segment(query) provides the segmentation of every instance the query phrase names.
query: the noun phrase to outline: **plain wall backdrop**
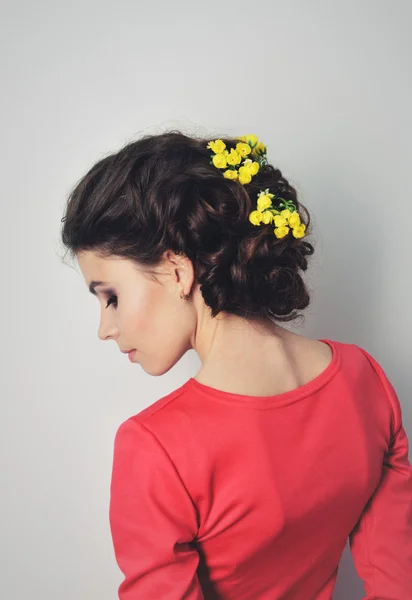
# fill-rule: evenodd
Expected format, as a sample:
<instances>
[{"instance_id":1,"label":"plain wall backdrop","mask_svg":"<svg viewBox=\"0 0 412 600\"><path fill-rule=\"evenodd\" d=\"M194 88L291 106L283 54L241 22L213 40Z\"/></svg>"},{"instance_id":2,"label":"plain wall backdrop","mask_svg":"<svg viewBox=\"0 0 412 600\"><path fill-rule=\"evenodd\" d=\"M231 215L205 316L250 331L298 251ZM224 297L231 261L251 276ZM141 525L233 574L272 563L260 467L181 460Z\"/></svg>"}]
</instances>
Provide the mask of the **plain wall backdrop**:
<instances>
[{"instance_id":1,"label":"plain wall backdrop","mask_svg":"<svg viewBox=\"0 0 412 600\"><path fill-rule=\"evenodd\" d=\"M9 600L114 600L122 576L115 562L108 521L109 491L114 434L121 422L180 385L196 372L200 362L194 352L189 352L175 368L161 378L153 378L119 352L115 343L103 344L96 338L100 306L87 290L79 270L63 264L59 235L65 199L75 183L95 161L139 135L174 127L211 136L256 133L268 146L269 161L280 167L313 215L315 251L308 280L314 297L303 324L292 326L298 333L360 344L380 361L400 396L407 433L412 437L411 197L412 121L412 3L407 0L239 1L109 2L102 0L44 1L1 1L1 265L1 393L0 596ZM335 600L361 599L362 587L347 549L341 562Z\"/></svg>"}]
</instances>

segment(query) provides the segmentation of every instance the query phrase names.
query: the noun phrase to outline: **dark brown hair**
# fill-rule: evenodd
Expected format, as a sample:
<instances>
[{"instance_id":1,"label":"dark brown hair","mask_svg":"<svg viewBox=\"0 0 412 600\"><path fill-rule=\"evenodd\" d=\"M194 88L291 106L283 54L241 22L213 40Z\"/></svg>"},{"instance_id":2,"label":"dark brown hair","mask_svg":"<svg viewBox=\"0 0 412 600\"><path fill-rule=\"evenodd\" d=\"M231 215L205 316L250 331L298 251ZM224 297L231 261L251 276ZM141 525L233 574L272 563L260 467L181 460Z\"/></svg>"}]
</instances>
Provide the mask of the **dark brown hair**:
<instances>
[{"instance_id":1,"label":"dark brown hair","mask_svg":"<svg viewBox=\"0 0 412 600\"><path fill-rule=\"evenodd\" d=\"M69 196L63 221L62 242L74 257L80 251L93 250L102 255L128 258L149 270L159 264L166 249L187 256L193 263L195 275L205 302L214 316L223 311L249 318L268 318L279 321L291 321L309 304L310 298L301 274L308 266L307 257L314 252L313 246L305 239L295 239L291 233L283 239L275 238L273 225L253 226L248 219L250 212L255 209L258 192L267 188L275 195L294 202L308 231L310 220L308 210L298 202L296 191L282 175L281 171L269 164L261 168L250 184L244 186L223 177L222 172L210 164L211 151L206 147L209 140L186 136L177 130L157 135L142 137L96 163L77 184ZM235 147L237 140L224 137L227 148Z\"/></svg>"}]
</instances>

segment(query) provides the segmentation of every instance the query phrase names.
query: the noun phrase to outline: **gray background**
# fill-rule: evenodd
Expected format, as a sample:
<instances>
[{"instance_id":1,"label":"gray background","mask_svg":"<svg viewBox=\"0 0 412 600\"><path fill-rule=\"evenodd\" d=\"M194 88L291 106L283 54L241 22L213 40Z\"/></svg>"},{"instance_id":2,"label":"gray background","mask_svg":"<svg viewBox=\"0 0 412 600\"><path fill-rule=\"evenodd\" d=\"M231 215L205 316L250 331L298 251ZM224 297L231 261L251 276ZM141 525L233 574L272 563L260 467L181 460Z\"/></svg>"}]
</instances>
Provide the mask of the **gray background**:
<instances>
[{"instance_id":1,"label":"gray background","mask_svg":"<svg viewBox=\"0 0 412 600\"><path fill-rule=\"evenodd\" d=\"M119 353L115 344L101 344L97 338L99 306L87 291L78 269L62 266L59 229L65 198L73 184L93 162L137 135L176 126L205 135L257 133L269 147L269 157L295 186L314 217L316 251L309 280L314 299L299 333L360 344L380 361L400 395L407 433L412 434L411 378L411 209L412 3L406 0L212 2L110 2L91 0L1 2L1 226L2 322L1 398L0 595L9 600L113 600L122 577L114 559L108 521L109 487L113 440L118 424L181 384L197 371L198 359L192 351L169 373L158 379L149 376ZM335 596L336 600L359 600L363 593L348 551L344 551Z\"/></svg>"}]
</instances>

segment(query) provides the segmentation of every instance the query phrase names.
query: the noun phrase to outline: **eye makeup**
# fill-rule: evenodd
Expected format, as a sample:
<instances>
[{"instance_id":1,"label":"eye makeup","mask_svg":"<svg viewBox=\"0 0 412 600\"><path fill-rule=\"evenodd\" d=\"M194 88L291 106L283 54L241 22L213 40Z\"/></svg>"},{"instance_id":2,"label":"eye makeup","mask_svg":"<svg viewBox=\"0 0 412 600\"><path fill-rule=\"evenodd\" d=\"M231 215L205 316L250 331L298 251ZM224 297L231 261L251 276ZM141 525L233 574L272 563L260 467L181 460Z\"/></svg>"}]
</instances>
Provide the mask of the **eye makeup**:
<instances>
[{"instance_id":1,"label":"eye makeup","mask_svg":"<svg viewBox=\"0 0 412 600\"><path fill-rule=\"evenodd\" d=\"M117 308L118 298L117 299L117 294L115 290L111 288L105 290L101 290L100 294L105 298L106 302L107 302L106 307L107 308L112 305L116 308Z\"/></svg>"},{"instance_id":2,"label":"eye makeup","mask_svg":"<svg viewBox=\"0 0 412 600\"><path fill-rule=\"evenodd\" d=\"M117 296L114 294L109 294L109 298L107 302L106 308L107 308L111 305L113 305L114 308L117 308L118 303Z\"/></svg>"}]
</instances>

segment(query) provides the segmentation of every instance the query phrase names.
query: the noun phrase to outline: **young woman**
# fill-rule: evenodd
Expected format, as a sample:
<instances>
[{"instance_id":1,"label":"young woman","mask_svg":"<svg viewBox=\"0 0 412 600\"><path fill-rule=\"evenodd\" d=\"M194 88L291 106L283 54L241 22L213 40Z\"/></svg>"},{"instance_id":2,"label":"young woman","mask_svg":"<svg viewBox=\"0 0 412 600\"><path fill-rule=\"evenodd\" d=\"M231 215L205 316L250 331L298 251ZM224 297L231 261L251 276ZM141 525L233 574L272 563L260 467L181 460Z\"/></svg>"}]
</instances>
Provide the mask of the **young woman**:
<instances>
[{"instance_id":1,"label":"young woman","mask_svg":"<svg viewBox=\"0 0 412 600\"><path fill-rule=\"evenodd\" d=\"M366 351L353 344L306 338L282 327L310 303L302 274L314 249L307 239L311 227L308 211L299 203L295 189L267 159L266 148L255 136L207 141L172 132L140 139L95 164L77 185L68 200L62 234L63 242L77 260L87 285L101 306L100 339L113 341L149 374L159 376L171 369L187 350L194 349L201 359L201 370L184 385L120 425L115 438L110 503L110 522L117 561L125 577L119 588L120 600L287 600L330 600L340 559L349 536L357 571L364 581L367 599L406 600L412 598L412 474L400 403L382 368Z\"/></svg>"}]
</instances>

